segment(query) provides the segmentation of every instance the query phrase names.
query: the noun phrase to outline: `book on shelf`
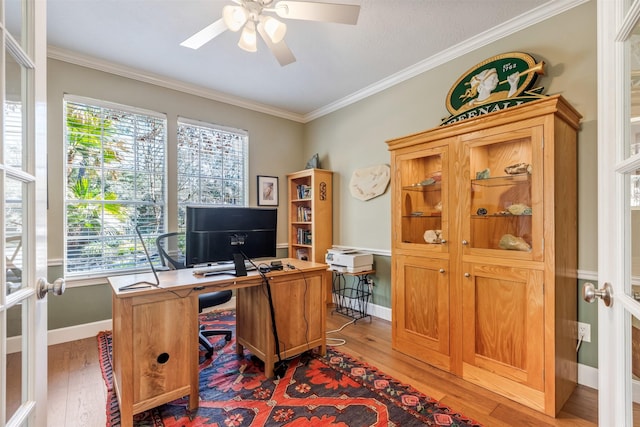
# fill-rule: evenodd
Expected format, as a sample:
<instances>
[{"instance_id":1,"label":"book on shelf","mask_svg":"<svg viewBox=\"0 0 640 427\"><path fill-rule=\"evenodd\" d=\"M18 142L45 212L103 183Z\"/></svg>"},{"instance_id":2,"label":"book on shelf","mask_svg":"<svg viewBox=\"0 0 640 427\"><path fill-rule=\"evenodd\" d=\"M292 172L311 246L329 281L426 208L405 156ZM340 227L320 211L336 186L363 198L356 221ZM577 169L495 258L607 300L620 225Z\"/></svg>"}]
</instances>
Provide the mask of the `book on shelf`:
<instances>
[{"instance_id":1,"label":"book on shelf","mask_svg":"<svg viewBox=\"0 0 640 427\"><path fill-rule=\"evenodd\" d=\"M297 191L299 200L300 199L306 199L311 198L311 186L302 184L298 185L297 186Z\"/></svg>"},{"instance_id":2,"label":"book on shelf","mask_svg":"<svg viewBox=\"0 0 640 427\"><path fill-rule=\"evenodd\" d=\"M300 222L311 222L311 208L309 207L299 206L297 209L297 221Z\"/></svg>"},{"instance_id":3,"label":"book on shelf","mask_svg":"<svg viewBox=\"0 0 640 427\"><path fill-rule=\"evenodd\" d=\"M304 229L300 227L297 231L297 242L298 244L311 245L312 239L312 235L311 230Z\"/></svg>"}]
</instances>

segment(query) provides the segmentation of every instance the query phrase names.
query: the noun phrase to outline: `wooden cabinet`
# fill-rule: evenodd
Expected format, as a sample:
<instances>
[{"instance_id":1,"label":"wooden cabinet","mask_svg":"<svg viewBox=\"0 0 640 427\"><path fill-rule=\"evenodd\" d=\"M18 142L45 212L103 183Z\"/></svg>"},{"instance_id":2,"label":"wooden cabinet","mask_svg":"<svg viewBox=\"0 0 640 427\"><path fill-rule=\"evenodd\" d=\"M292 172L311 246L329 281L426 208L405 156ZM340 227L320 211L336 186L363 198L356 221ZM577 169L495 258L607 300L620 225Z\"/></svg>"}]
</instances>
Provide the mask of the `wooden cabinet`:
<instances>
[{"instance_id":1,"label":"wooden cabinet","mask_svg":"<svg viewBox=\"0 0 640 427\"><path fill-rule=\"evenodd\" d=\"M392 166L392 307L393 347L399 350L554 417L574 390L577 379L576 341L577 285L577 185L576 144L580 115L559 95L446 126L388 141Z\"/></svg>"},{"instance_id":2,"label":"wooden cabinet","mask_svg":"<svg viewBox=\"0 0 640 427\"><path fill-rule=\"evenodd\" d=\"M324 263L326 251L332 246L332 171L317 169L308 169L293 173L287 175L289 208L288 218L289 250L289 257L317 262Z\"/></svg>"}]
</instances>

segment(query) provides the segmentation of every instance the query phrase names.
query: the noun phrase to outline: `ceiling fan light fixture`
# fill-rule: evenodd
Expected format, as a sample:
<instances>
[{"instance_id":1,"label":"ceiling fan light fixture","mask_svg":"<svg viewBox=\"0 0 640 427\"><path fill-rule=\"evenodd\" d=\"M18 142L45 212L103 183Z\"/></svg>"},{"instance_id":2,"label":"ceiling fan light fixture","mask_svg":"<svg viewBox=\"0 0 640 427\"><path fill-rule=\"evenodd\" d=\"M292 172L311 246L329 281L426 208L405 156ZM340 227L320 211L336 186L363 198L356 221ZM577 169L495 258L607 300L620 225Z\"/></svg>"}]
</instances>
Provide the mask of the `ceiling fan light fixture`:
<instances>
[{"instance_id":1,"label":"ceiling fan light fixture","mask_svg":"<svg viewBox=\"0 0 640 427\"><path fill-rule=\"evenodd\" d=\"M252 21L248 21L245 25L238 43L238 46L242 49L249 52L257 52L257 39L255 25Z\"/></svg>"},{"instance_id":2,"label":"ceiling fan light fixture","mask_svg":"<svg viewBox=\"0 0 640 427\"><path fill-rule=\"evenodd\" d=\"M244 7L240 6L235 6L227 5L223 7L223 20L226 25L230 30L235 32L242 28L248 20L248 12Z\"/></svg>"},{"instance_id":3,"label":"ceiling fan light fixture","mask_svg":"<svg viewBox=\"0 0 640 427\"><path fill-rule=\"evenodd\" d=\"M273 43L276 44L283 40L287 29L286 24L280 21L273 17L269 16L262 16L261 19L265 31Z\"/></svg>"}]
</instances>

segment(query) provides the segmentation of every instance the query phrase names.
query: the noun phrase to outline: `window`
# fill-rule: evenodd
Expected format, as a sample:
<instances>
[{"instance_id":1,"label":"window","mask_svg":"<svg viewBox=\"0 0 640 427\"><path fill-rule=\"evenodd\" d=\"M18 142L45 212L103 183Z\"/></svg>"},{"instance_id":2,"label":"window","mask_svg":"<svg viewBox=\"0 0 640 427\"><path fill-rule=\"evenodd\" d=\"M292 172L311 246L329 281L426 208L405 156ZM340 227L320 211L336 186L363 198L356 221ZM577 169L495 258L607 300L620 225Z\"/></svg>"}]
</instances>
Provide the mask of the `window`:
<instances>
[{"instance_id":1,"label":"window","mask_svg":"<svg viewBox=\"0 0 640 427\"><path fill-rule=\"evenodd\" d=\"M193 121L181 118L178 122L177 152L178 228L184 231L186 206L191 204L247 206L248 196L248 135L245 131Z\"/></svg>"},{"instance_id":2,"label":"window","mask_svg":"<svg viewBox=\"0 0 640 427\"><path fill-rule=\"evenodd\" d=\"M66 165L65 222L66 231L65 255L67 275L97 275L120 270L132 269L147 265L140 243L136 238L135 227L140 224L143 233L151 238L165 231L166 181L166 117L161 114L84 98L65 96L65 139Z\"/></svg>"}]
</instances>

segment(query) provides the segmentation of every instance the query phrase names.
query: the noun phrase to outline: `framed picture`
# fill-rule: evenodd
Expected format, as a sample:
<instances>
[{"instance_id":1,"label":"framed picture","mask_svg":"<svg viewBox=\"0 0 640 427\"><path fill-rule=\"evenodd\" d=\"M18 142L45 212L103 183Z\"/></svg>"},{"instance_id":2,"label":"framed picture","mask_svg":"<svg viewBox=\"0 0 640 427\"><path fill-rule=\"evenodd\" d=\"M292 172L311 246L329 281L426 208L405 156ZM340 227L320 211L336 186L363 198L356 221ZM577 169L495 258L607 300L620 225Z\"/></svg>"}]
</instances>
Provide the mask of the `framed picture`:
<instances>
[{"instance_id":1,"label":"framed picture","mask_svg":"<svg viewBox=\"0 0 640 427\"><path fill-rule=\"evenodd\" d=\"M257 189L258 193L257 202L259 206L278 206L278 177L268 176L257 176Z\"/></svg>"}]
</instances>

